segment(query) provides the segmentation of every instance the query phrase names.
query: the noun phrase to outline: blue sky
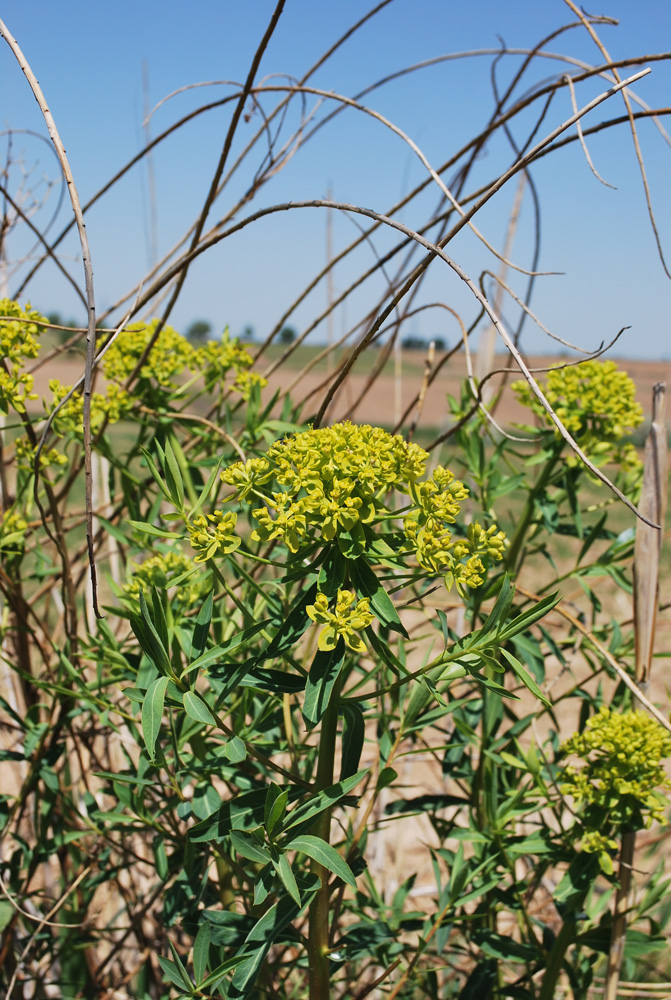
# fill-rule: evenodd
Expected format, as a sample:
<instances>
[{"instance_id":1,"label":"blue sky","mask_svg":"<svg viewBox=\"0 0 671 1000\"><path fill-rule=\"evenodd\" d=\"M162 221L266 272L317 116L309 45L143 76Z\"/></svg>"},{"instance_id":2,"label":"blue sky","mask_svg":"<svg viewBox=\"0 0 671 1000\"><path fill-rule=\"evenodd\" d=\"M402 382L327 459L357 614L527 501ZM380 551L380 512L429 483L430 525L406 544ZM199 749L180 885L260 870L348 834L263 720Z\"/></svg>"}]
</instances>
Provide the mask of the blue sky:
<instances>
[{"instance_id":1,"label":"blue sky","mask_svg":"<svg viewBox=\"0 0 671 1000\"><path fill-rule=\"evenodd\" d=\"M269 0L118 1L112 4L65 0L6 1L1 15L38 77L64 142L81 198L84 202L143 145L143 64L147 73L149 106L180 87L203 81L242 81L275 4ZM596 169L616 190L604 186L593 176L577 144L549 156L532 168L542 207L541 271L564 272L537 279L531 306L547 327L590 350L625 326L631 326L618 345L617 356L670 358L671 287L657 256L629 131L622 126L587 141ZM313 85L350 96L382 77L421 60L465 50L527 47L574 18L562 0L512 0L507 5L493 0L393 0L312 78ZM326 260L326 212L306 209L272 216L212 249L193 265L171 322L181 330L198 317L239 334L248 323L263 338ZM313 137L238 218L257 207L326 196L386 213L427 171L402 140L371 119L350 109ZM375 90L366 102L406 131L433 164L438 165L485 124L492 108L491 54L434 65ZM151 256L147 165L139 166L86 215L100 313L126 294L146 272ZM159 256L180 239L198 212L219 154L230 113L229 106L205 114L161 145L153 155ZM343 31L370 8L359 0L288 0L258 73L300 76ZM598 33L614 58L671 49L671 6L664 2L607 0L601 12L621 21L619 26L602 26ZM671 150L648 119L639 128L662 241L671 267ZM45 131L36 103L7 46L0 48L1 129ZM28 134L14 134L10 191L19 192L19 169L29 171L24 187L45 190L41 177L57 178L57 166L46 144ZM470 322L478 308L465 287L442 265L434 262L416 303L444 301ZM34 306L81 320L83 312L69 286L49 264L27 289ZM200 104L234 92L231 86L217 85L184 92L160 107L150 123L154 135ZM478 215L477 226L494 246L502 250L516 182L512 181ZM352 326L382 294L385 280L379 275L349 299L333 320L336 335ZM499 263L468 233L462 233L448 250L474 279ZM455 341L459 328L444 310L428 310L409 320L403 332ZM636 93L652 106L671 106L671 62L653 62L651 75L636 86ZM336 294L397 239L383 232L333 275ZM581 27L554 40L547 49L595 64L602 58ZM534 216L528 194L523 202L511 257L522 267L530 266ZM475 167L472 187L491 179L511 160L508 146L497 137ZM212 220L222 218L249 183L261 156L251 155L213 210ZM288 321L301 331L326 304L324 281ZM403 224L418 229L438 199L438 189L397 213ZM550 107L539 137L571 115L570 94L564 90ZM339 214L333 220L333 243L336 251L358 235L353 219ZM532 71L517 93L567 68L547 58ZM544 334L527 324L523 343L529 352L554 349ZM82 285L77 241L63 243L63 262ZM624 113L618 96L585 120L585 126ZM607 87L596 78L575 88L580 106ZM234 156L258 127L259 113L241 125ZM10 264L29 247L18 229L8 243ZM509 54L499 64L499 78L505 83L521 60ZM38 221L44 225L58 201L56 184ZM505 321L514 326L518 312L509 299L502 309ZM509 271L508 282L521 294L527 279ZM70 216L67 202L50 232L56 233ZM6 290L16 290L19 272L9 272ZM530 117L513 126L520 138ZM269 111L276 99L267 94L263 106ZM327 335L323 323L315 339ZM4 161L7 137L0 144Z\"/></svg>"}]
</instances>

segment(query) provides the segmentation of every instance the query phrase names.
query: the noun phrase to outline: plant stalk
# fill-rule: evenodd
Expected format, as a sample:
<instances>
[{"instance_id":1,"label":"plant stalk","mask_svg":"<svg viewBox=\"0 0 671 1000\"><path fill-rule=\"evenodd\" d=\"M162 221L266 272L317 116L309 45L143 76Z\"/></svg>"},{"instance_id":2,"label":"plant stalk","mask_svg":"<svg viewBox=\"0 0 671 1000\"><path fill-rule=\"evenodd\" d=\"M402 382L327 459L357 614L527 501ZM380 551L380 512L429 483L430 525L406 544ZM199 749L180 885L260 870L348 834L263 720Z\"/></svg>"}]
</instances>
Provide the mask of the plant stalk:
<instances>
[{"instance_id":1,"label":"plant stalk","mask_svg":"<svg viewBox=\"0 0 671 1000\"><path fill-rule=\"evenodd\" d=\"M559 441L544 466L529 493L524 507L511 541L510 546L505 554L504 567L513 576L519 568L520 558L527 532L534 517L537 498L547 485L563 448L563 441Z\"/></svg>"},{"instance_id":2,"label":"plant stalk","mask_svg":"<svg viewBox=\"0 0 671 1000\"><path fill-rule=\"evenodd\" d=\"M329 870L312 860L310 870L320 878L320 887L310 906L308 936L309 1000L328 1000L330 993L329 930ZM337 681L333 691L331 701L323 717L319 742L317 777L316 785L319 791L333 784L335 751L340 700L341 682ZM317 816L312 833L328 844L330 838L331 813L330 809Z\"/></svg>"}]
</instances>

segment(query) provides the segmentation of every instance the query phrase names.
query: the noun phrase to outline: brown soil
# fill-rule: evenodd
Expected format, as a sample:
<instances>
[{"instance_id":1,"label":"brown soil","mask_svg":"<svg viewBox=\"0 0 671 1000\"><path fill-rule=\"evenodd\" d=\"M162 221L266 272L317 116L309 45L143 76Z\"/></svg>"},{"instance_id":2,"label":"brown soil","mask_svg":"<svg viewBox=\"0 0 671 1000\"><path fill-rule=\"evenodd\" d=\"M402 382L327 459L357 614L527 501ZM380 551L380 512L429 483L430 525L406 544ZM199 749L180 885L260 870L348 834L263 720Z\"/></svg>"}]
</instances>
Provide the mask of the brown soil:
<instances>
[{"instance_id":1,"label":"brown soil","mask_svg":"<svg viewBox=\"0 0 671 1000\"><path fill-rule=\"evenodd\" d=\"M333 421L348 416L361 422L373 422L389 427L397 424L408 406L413 403L421 389L423 357L420 352L403 352L400 378L396 379L389 364L381 376L371 383L368 374L357 374L356 367L339 391L328 414L328 420ZM420 426L433 429L440 428L448 423L447 394L460 398L461 387L467 375L465 357L461 354L452 357L427 389L419 422ZM283 369L270 375L270 388L290 392L294 400L307 399L304 415L308 416L318 410L332 377L323 372L312 371L303 376L298 371ZM665 380L671 383L671 362L621 361L620 366L626 370L636 382L639 398L647 418L650 413L653 384ZM49 379L57 379L69 385L83 372L83 361L78 358L54 358L35 372L35 392L47 396ZM528 412L519 407L512 392L506 387L496 412L496 419L505 426L528 418ZM566 363L566 359L553 359L546 357L531 357L526 360L532 369L545 369L554 365ZM500 354L495 360L497 367L504 368L508 359ZM406 427L417 414L416 405L403 423ZM513 372L508 380L508 384L519 376ZM499 385L500 376L492 378L492 384ZM264 367L261 363L257 368L261 373Z\"/></svg>"},{"instance_id":2,"label":"brown soil","mask_svg":"<svg viewBox=\"0 0 671 1000\"><path fill-rule=\"evenodd\" d=\"M409 405L415 400L421 389L420 354L415 352L403 354L402 377L397 379L387 371L370 385L370 377L353 372L339 391L327 418L332 421L348 416L362 422L373 422L388 426L396 425ZM465 357L460 354L450 360L427 390L419 423L426 428L440 428L448 423L447 394L460 398L461 387L467 375ZM638 391L637 396L648 419L651 411L652 386L659 381L671 382L671 362L621 361L620 365L635 381ZM328 382L325 373L308 372L290 391L294 399L308 398L309 405L303 411L307 415L316 411L324 397ZM496 412L496 419L505 426L528 419L528 413L519 406L508 385L520 375L512 372ZM286 390L300 373L276 372L270 378L271 388ZM526 359L531 369L543 369L563 363L567 360L544 357L533 357ZM507 358L498 355L494 362L499 369L505 367ZM407 426L417 413L416 405L403 424ZM500 385L502 377L496 375L491 381L494 386Z\"/></svg>"}]
</instances>

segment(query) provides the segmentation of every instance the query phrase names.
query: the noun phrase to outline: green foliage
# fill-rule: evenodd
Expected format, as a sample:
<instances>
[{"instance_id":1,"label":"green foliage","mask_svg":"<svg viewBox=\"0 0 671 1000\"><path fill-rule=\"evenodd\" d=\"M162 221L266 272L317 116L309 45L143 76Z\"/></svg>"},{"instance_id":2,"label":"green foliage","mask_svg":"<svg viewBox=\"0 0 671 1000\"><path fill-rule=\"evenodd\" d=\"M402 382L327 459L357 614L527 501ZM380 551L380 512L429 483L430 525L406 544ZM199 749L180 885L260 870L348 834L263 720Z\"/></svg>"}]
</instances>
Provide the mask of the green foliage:
<instances>
[{"instance_id":1,"label":"green foliage","mask_svg":"<svg viewBox=\"0 0 671 1000\"><path fill-rule=\"evenodd\" d=\"M33 450L45 418L26 413L23 398L6 397L22 432L11 447L16 503L2 515L3 662L16 680L22 703L0 700L4 723L15 737L1 762L16 777L0 798L6 899L0 910L7 983L29 944L35 965L21 965L23 980L60 976L64 996L94 996L135 962L124 988L133 998L304 996L350 997L379 977L400 997L551 997L564 968L577 991L586 989L609 941L607 894L615 883L613 859L623 833L663 817L661 760L671 751L667 735L631 707L595 644L553 612L566 586L582 588L595 639L626 664L634 648L630 631L605 612L609 588L630 588L631 532L610 526L614 509L582 500L590 481L549 429L540 428L524 454L509 440L492 440L477 418L461 427L449 455L429 472L429 453L400 435L350 423L306 429L290 404L278 420L244 349L226 338L198 349L164 326L128 387L156 325L126 330L106 357L109 386L95 425L94 452L112 500L98 515L95 540L106 618L86 617L85 548L79 515L82 478L81 399L73 395L50 433L64 461L43 463L37 480L20 438ZM656 955L670 920L661 870L642 892L636 925L627 937L627 962ZM374 860L395 823L406 854L397 884ZM422 754L431 780L417 789L411 765ZM577 679L553 702L556 671ZM35 336L29 313L18 315L28 345ZM578 666L598 679L597 686L577 683ZM579 734L562 743L557 731L568 722ZM50 520L47 534L33 500L35 492ZM566 767L567 754L582 756L582 768ZM65 395L52 387L47 412ZM142 960L150 921L153 944ZM416 885L432 885L419 901Z\"/></svg>"}]
</instances>

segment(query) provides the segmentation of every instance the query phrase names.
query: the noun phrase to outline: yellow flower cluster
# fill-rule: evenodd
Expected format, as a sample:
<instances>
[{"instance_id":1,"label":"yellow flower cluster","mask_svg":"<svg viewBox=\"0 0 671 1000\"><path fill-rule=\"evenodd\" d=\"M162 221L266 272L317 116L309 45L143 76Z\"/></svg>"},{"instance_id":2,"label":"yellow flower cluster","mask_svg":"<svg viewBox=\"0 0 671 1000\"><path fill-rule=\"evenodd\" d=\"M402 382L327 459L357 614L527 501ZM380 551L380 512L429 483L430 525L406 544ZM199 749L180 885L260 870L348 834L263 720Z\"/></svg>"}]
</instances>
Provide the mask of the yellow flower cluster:
<instances>
[{"instance_id":1,"label":"yellow flower cluster","mask_svg":"<svg viewBox=\"0 0 671 1000\"><path fill-rule=\"evenodd\" d=\"M254 372L246 371L242 371L237 374L232 386L233 390L239 393L244 400L249 400L255 386L262 388L268 385L268 380L262 376Z\"/></svg>"},{"instance_id":2,"label":"yellow flower cluster","mask_svg":"<svg viewBox=\"0 0 671 1000\"><path fill-rule=\"evenodd\" d=\"M630 445L626 456L620 443L620 439L643 421L642 407L635 401L636 387L632 379L612 361L591 360L549 372L543 388L544 394L560 419L585 452L596 459L632 462L637 460ZM521 380L511 385L521 403L530 408L546 425L551 425L550 418L525 380Z\"/></svg>"},{"instance_id":3,"label":"yellow flower cluster","mask_svg":"<svg viewBox=\"0 0 671 1000\"><path fill-rule=\"evenodd\" d=\"M183 372L186 367L191 367L196 353L187 340L171 327L166 325L161 330L153 347L139 372L139 379L144 380L153 380L162 388L175 388L174 379ZM150 341L158 325L159 320L153 320L149 324L135 323L123 330L104 356L103 367L106 378L122 383L132 373Z\"/></svg>"},{"instance_id":4,"label":"yellow flower cluster","mask_svg":"<svg viewBox=\"0 0 671 1000\"><path fill-rule=\"evenodd\" d=\"M478 522L468 525L466 538L454 538L447 526L455 521L460 508L460 501L468 497L468 489L448 470L438 467L431 480L411 486L411 494L417 505L404 519L404 528L407 540L414 551L419 565L430 573L445 576L448 589L455 581L458 588L482 586L486 569L484 559L502 560L506 542L505 535L494 525L485 530Z\"/></svg>"},{"instance_id":5,"label":"yellow flower cluster","mask_svg":"<svg viewBox=\"0 0 671 1000\"><path fill-rule=\"evenodd\" d=\"M186 522L192 547L199 553L195 558L195 562L204 562L210 559L218 552L228 554L236 550L241 545L241 539L234 534L237 520L237 514L230 512L225 513L220 510L216 510L211 514L198 516L191 522Z\"/></svg>"},{"instance_id":6,"label":"yellow flower cluster","mask_svg":"<svg viewBox=\"0 0 671 1000\"><path fill-rule=\"evenodd\" d=\"M249 399L255 385L262 388L268 384L265 378L248 370L253 362L253 358L237 339L231 339L227 330L225 330L220 341L211 340L195 352L192 369L202 372L207 391L211 391L218 386L223 386L226 377L231 371L235 376L231 387L240 393L244 399Z\"/></svg>"},{"instance_id":7,"label":"yellow flower cluster","mask_svg":"<svg viewBox=\"0 0 671 1000\"><path fill-rule=\"evenodd\" d=\"M19 412L25 412L26 400L38 398L32 393L33 383L32 376L22 371L23 361L38 357L40 345L37 339L40 329L38 322L47 322L45 318L32 308L28 302L24 309L17 303L8 299L0 299L0 317L9 317L0 319L0 357L4 363L0 366L0 413L7 414L11 408Z\"/></svg>"},{"instance_id":8,"label":"yellow flower cluster","mask_svg":"<svg viewBox=\"0 0 671 1000\"><path fill-rule=\"evenodd\" d=\"M115 423L129 413L133 404L131 396L117 385L110 383L106 388L106 394L94 393L91 399L91 427L94 434L101 426L106 418L110 423ZM61 408L56 415L52 424L53 432L61 437L70 434L81 437L83 433L83 396L76 392ZM71 390L70 386L65 385L54 379L48 383L53 396L53 400L48 412L52 412Z\"/></svg>"},{"instance_id":9,"label":"yellow flower cluster","mask_svg":"<svg viewBox=\"0 0 671 1000\"><path fill-rule=\"evenodd\" d=\"M281 540L294 554L317 541L326 544L335 541L347 556L361 556L372 538L368 525L388 520L391 513L385 502L392 490L406 496L403 544L415 555L420 566L429 573L446 575L448 585L476 587L482 583L487 559L501 559L506 538L495 526L486 530L477 524L470 525L466 538L453 538L448 526L454 523L469 490L448 470L439 466L428 480L422 479L429 455L422 448L380 428L343 422L327 428L306 431L272 444L266 456L230 466L221 475L223 481L234 488L235 496L249 505L261 501L251 512L256 525L251 535L255 541Z\"/></svg>"},{"instance_id":10,"label":"yellow flower cluster","mask_svg":"<svg viewBox=\"0 0 671 1000\"><path fill-rule=\"evenodd\" d=\"M3 558L9 559L22 553L25 543L25 539L28 523L22 515L13 509L9 509L0 515L0 550L3 554Z\"/></svg>"},{"instance_id":11,"label":"yellow flower cluster","mask_svg":"<svg viewBox=\"0 0 671 1000\"><path fill-rule=\"evenodd\" d=\"M662 820L666 802L656 789L671 788L671 782L666 776L660 761L671 755L671 737L656 721L642 710L617 713L604 706L588 721L584 732L573 736L562 745L562 752L582 757L583 768L565 767L561 792L570 795L585 811L585 827L601 828L605 817L615 828L634 829Z\"/></svg>"},{"instance_id":12,"label":"yellow flower cluster","mask_svg":"<svg viewBox=\"0 0 671 1000\"><path fill-rule=\"evenodd\" d=\"M27 435L22 435L15 440L15 450L18 467L26 471L33 471L36 448L31 445ZM67 456L54 448L45 448L41 449L39 461L40 469L44 470L50 468L62 469L67 463Z\"/></svg>"},{"instance_id":13,"label":"yellow flower cluster","mask_svg":"<svg viewBox=\"0 0 671 1000\"><path fill-rule=\"evenodd\" d=\"M428 455L423 449L381 429L345 422L331 427L307 431L274 443L264 457L233 465L221 473L222 480L234 488L236 496L250 504L257 500L263 504L251 511L257 525L252 537L258 540L280 539L294 552L317 537L327 543L347 533L365 547L363 525L388 512L382 500L392 488L408 494L410 484L423 474Z\"/></svg>"},{"instance_id":14,"label":"yellow flower cluster","mask_svg":"<svg viewBox=\"0 0 671 1000\"><path fill-rule=\"evenodd\" d=\"M178 552L169 552L150 557L139 564L131 564L129 568L131 574L129 580L123 587L123 592L128 596L138 600L140 590L148 591L153 587L160 589L168 589L171 585L171 581L176 579L193 569L194 563L190 558ZM202 590L202 583L197 583L193 586L180 586L175 598L186 604Z\"/></svg>"},{"instance_id":15,"label":"yellow flower cluster","mask_svg":"<svg viewBox=\"0 0 671 1000\"><path fill-rule=\"evenodd\" d=\"M235 377L232 387L248 398L254 385L265 386L268 382L260 376L247 371L253 362L252 357L237 340L232 340L226 330L220 341L210 340L204 345L196 349L172 327L164 325L139 373L139 380L147 382L152 381L164 389L174 389L177 385L176 379L186 370L202 373L207 391L223 384L226 376L231 371ZM124 330L108 350L103 362L105 377L117 383L125 380L134 370L158 326L158 319L146 324L135 323Z\"/></svg>"},{"instance_id":16,"label":"yellow flower cluster","mask_svg":"<svg viewBox=\"0 0 671 1000\"><path fill-rule=\"evenodd\" d=\"M314 605L307 606L306 612L313 621L324 625L319 635L318 646L321 651L333 650L341 637L347 646L356 652L365 652L366 646L358 633L370 625L375 618L371 612L368 598L357 599L356 594L349 590L338 590L334 612L329 609L329 600L325 594L318 592Z\"/></svg>"}]
</instances>

